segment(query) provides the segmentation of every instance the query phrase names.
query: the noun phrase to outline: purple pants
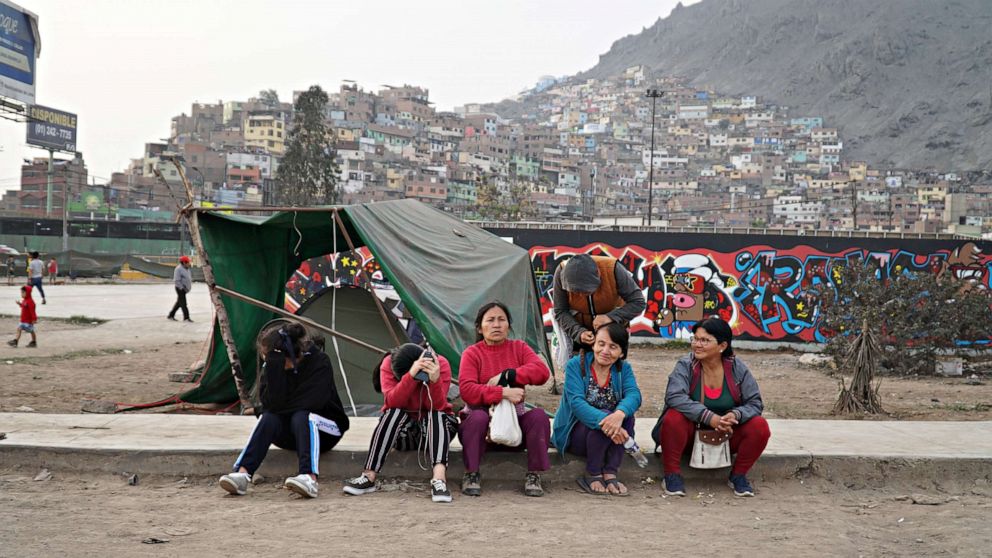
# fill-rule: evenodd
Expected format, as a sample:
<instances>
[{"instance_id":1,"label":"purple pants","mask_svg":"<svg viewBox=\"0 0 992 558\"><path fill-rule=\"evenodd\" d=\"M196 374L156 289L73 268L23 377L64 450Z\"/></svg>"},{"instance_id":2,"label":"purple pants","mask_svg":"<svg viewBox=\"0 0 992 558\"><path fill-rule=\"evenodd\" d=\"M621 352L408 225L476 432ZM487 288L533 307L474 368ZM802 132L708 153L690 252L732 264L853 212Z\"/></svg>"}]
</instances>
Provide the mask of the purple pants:
<instances>
[{"instance_id":1,"label":"purple pants","mask_svg":"<svg viewBox=\"0 0 992 558\"><path fill-rule=\"evenodd\" d=\"M591 476L598 476L604 474L617 474L621 465L625 451L623 445L614 443L599 429L591 429L581 422L576 422L569 439L569 446L567 451L581 457L586 457L586 471ZM624 418L622 426L630 436L634 437L634 416Z\"/></svg>"},{"instance_id":2,"label":"purple pants","mask_svg":"<svg viewBox=\"0 0 992 558\"><path fill-rule=\"evenodd\" d=\"M479 472L481 461L487 449L515 451L527 450L528 472L546 472L550 467L548 453L550 434L550 420L543 409L535 408L518 417L524 440L521 446L514 448L486 442L490 418L488 409L467 407L461 411L461 421L459 427L459 435L466 472Z\"/></svg>"}]
</instances>

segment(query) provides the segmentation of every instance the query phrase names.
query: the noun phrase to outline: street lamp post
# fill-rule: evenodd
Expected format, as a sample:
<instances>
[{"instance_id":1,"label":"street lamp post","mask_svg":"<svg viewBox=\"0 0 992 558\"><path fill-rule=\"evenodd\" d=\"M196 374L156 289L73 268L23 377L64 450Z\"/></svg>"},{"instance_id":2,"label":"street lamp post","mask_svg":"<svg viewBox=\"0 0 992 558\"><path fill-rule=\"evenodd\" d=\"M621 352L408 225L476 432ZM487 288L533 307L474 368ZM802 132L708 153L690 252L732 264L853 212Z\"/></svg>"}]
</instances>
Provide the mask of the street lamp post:
<instances>
[{"instance_id":1,"label":"street lamp post","mask_svg":"<svg viewBox=\"0 0 992 558\"><path fill-rule=\"evenodd\" d=\"M664 96L664 91L656 89L648 89L645 96L652 100L651 133L649 163L649 182L648 187L649 193L647 217L648 217L647 224L651 227L652 221L653 199L653 161L655 150L655 126L656 104L657 99Z\"/></svg>"}]
</instances>

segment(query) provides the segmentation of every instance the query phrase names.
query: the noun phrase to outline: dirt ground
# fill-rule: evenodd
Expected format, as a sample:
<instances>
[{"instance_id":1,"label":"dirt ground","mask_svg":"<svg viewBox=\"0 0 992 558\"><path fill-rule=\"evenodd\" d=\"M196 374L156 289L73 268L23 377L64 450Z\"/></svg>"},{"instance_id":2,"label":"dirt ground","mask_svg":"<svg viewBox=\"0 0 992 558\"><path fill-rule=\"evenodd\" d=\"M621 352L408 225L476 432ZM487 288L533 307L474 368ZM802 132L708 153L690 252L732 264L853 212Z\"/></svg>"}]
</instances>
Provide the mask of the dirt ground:
<instances>
[{"instance_id":1,"label":"dirt ground","mask_svg":"<svg viewBox=\"0 0 992 558\"><path fill-rule=\"evenodd\" d=\"M0 360L0 412L10 412L26 406L37 412L77 413L82 399L101 399L130 404L157 401L184 390L188 386L168 381L168 374L186 370L191 363L205 357L206 343L174 343L131 349L106 348L93 351L73 351L47 357L33 357L30 349L25 348L6 353L12 355ZM788 351L738 351L739 358L748 364L760 385L768 418L802 419L835 418L830 412L838 394L838 376L826 369L808 367L798 364L800 354ZM983 377L942 378L938 377L882 378L882 402L887 414L874 418L884 420L992 420L992 378ZM645 399L638 417L658 416L667 379L675 363L688 350L649 346L633 346L629 357ZM542 388L528 389L528 401L552 411L557 408L559 397ZM45 333L68 329L91 328L96 335L104 325L79 324L49 320L45 324ZM0 331L15 331L16 319L0 317Z\"/></svg>"},{"instance_id":2,"label":"dirt ground","mask_svg":"<svg viewBox=\"0 0 992 558\"><path fill-rule=\"evenodd\" d=\"M544 498L526 498L512 488L486 488L482 498L467 498L455 492L453 504L432 504L422 485L357 497L342 495L339 478L323 482L317 500L301 500L271 480L254 487L243 497L228 496L210 479L144 478L132 487L121 476L58 476L46 481L32 481L33 472L0 470L0 556L279 556L375 555L440 556L479 554L485 546L502 549L506 555L559 556L704 556L982 556L988 553L992 540L988 527L992 490L986 478L950 487L887 486L881 489L848 490L819 479L789 479L757 486L757 498L736 499L725 486L712 482L690 484L687 498L663 497L657 484L634 485L628 498L587 496L571 486L553 486ZM915 505L913 498L933 505Z\"/></svg>"},{"instance_id":3,"label":"dirt ground","mask_svg":"<svg viewBox=\"0 0 992 558\"><path fill-rule=\"evenodd\" d=\"M855 489L817 477L756 483L758 498L738 500L719 482L690 480L687 498L663 498L655 476L632 484L629 498L593 498L566 484L551 486L545 499L524 498L515 487L487 487L482 499L461 498L454 481L455 503L446 506L430 504L424 483L387 481L389 491L356 498L340 494L340 479L329 475L316 501L300 501L271 479L253 488L247 497L227 497L210 478L141 477L137 486L129 486L123 477L110 475L64 475L58 472L50 480L32 481L37 471L0 469L0 557L65 555L142 556L328 555L463 555L495 543L512 554L547 556L637 556L678 555L781 556L986 556L992 540L987 518L992 509L990 479L920 479L918 486L889 482L870 489ZM69 350L55 356L37 357L22 347L0 360L0 411L8 412L29 407L37 412L78 413L82 398L137 403L160 400L187 387L168 381L168 373L182 371L204 355L205 344L187 342L129 349ZM992 379L980 378L882 378L882 402L889 414L878 418L913 420L989 420L992 416ZM777 418L827 418L837 395L837 379L826 370L800 366L796 353L738 351L755 374L764 395L767 416ZM639 416L656 417L670 370L686 349L633 347L630 359L646 399ZM529 390L528 399L553 411L559 399L541 387ZM87 327L99 333L101 325L48 322L45 331ZM14 331L14 319L0 319L0 328Z\"/></svg>"}]
</instances>

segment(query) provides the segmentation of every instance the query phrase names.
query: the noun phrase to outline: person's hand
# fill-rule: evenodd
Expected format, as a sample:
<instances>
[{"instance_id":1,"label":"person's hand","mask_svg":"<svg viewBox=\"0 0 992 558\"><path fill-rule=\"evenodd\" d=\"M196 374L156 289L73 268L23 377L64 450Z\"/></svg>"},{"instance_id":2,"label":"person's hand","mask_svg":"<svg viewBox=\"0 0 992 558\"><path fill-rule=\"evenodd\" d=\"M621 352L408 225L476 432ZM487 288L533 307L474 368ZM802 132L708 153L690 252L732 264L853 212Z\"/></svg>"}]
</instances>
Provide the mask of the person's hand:
<instances>
[{"instance_id":1,"label":"person's hand","mask_svg":"<svg viewBox=\"0 0 992 558\"><path fill-rule=\"evenodd\" d=\"M619 431L623 431L622 423L626 416L623 411L617 410L610 414L600 421L599 425L601 430L604 434L612 439Z\"/></svg>"},{"instance_id":2,"label":"person's hand","mask_svg":"<svg viewBox=\"0 0 992 558\"><path fill-rule=\"evenodd\" d=\"M722 432L731 433L733 432L733 427L737 425L738 421L735 413L731 411L719 418L719 423L716 429Z\"/></svg>"},{"instance_id":3,"label":"person's hand","mask_svg":"<svg viewBox=\"0 0 992 558\"><path fill-rule=\"evenodd\" d=\"M721 430L720 423L723 417L718 415L714 414L711 418L708 423L711 428L715 430Z\"/></svg>"},{"instance_id":4,"label":"person's hand","mask_svg":"<svg viewBox=\"0 0 992 558\"><path fill-rule=\"evenodd\" d=\"M515 405L521 403L524 399L525 390L522 388L514 388L504 387L502 390L503 398L508 400Z\"/></svg>"},{"instance_id":5,"label":"person's hand","mask_svg":"<svg viewBox=\"0 0 992 558\"><path fill-rule=\"evenodd\" d=\"M422 370L430 375L429 366L433 364L433 360L429 358L420 358L412 364L408 373L411 378L413 378Z\"/></svg>"},{"instance_id":6,"label":"person's hand","mask_svg":"<svg viewBox=\"0 0 992 558\"><path fill-rule=\"evenodd\" d=\"M597 329L603 326L613 322L612 318L605 314L603 315L598 315L594 318L592 323L593 329Z\"/></svg>"},{"instance_id":7,"label":"person's hand","mask_svg":"<svg viewBox=\"0 0 992 558\"><path fill-rule=\"evenodd\" d=\"M625 429L621 428L614 435L610 437L611 441L616 444L621 444L621 445L625 443L629 437L629 435Z\"/></svg>"},{"instance_id":8,"label":"person's hand","mask_svg":"<svg viewBox=\"0 0 992 558\"><path fill-rule=\"evenodd\" d=\"M587 330L580 334L580 338L579 339L581 343L588 345L592 345L595 341L595 334L591 331Z\"/></svg>"},{"instance_id":9,"label":"person's hand","mask_svg":"<svg viewBox=\"0 0 992 558\"><path fill-rule=\"evenodd\" d=\"M429 362L425 365L424 370L428 373L429 383L434 384L439 380L440 376L440 367L438 363L432 359L427 359Z\"/></svg>"},{"instance_id":10,"label":"person's hand","mask_svg":"<svg viewBox=\"0 0 992 558\"><path fill-rule=\"evenodd\" d=\"M497 386L500 379L501 374L497 374L493 376L486 382L486 385L491 386Z\"/></svg>"}]
</instances>

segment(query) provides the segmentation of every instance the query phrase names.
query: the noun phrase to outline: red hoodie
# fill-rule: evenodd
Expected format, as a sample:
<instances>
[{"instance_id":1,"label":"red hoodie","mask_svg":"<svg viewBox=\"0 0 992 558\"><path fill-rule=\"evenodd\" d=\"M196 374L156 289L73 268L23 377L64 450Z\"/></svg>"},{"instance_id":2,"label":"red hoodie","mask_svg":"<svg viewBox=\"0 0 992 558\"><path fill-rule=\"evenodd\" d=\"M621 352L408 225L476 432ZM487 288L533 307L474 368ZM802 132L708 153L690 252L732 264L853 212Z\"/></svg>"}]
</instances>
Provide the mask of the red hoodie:
<instances>
[{"instance_id":1,"label":"red hoodie","mask_svg":"<svg viewBox=\"0 0 992 558\"><path fill-rule=\"evenodd\" d=\"M32 287L28 285L23 287L25 290L27 296L17 303L21 306L20 323L33 324L37 322L37 317L35 304L32 297Z\"/></svg>"}]
</instances>

